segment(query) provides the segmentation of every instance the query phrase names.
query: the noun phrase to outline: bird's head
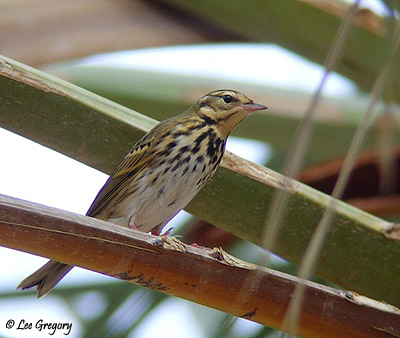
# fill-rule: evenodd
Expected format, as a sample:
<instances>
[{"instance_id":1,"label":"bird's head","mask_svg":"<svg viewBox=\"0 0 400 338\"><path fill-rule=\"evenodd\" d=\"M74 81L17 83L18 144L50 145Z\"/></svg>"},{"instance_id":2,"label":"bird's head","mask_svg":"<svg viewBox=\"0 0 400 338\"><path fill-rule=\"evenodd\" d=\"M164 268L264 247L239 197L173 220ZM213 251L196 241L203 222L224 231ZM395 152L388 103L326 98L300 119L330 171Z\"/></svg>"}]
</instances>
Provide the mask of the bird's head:
<instances>
[{"instance_id":1,"label":"bird's head","mask_svg":"<svg viewBox=\"0 0 400 338\"><path fill-rule=\"evenodd\" d=\"M209 125L216 125L226 138L232 130L244 119L252 112L267 109L267 107L263 105L255 103L245 95L237 91L231 90L216 90L207 94L198 100L193 107L197 114L206 121Z\"/></svg>"}]
</instances>

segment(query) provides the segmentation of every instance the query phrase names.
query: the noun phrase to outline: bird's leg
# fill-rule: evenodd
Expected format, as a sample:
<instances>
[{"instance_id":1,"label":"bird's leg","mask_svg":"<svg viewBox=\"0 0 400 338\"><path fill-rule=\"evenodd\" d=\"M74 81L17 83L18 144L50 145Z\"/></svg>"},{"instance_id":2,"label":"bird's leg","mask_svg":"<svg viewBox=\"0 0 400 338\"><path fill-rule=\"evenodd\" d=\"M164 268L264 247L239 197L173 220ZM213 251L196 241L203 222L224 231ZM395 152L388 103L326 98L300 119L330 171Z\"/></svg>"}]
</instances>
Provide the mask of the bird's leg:
<instances>
[{"instance_id":1,"label":"bird's leg","mask_svg":"<svg viewBox=\"0 0 400 338\"><path fill-rule=\"evenodd\" d=\"M138 227L134 224L129 224L128 228L135 230L140 231Z\"/></svg>"},{"instance_id":2,"label":"bird's leg","mask_svg":"<svg viewBox=\"0 0 400 338\"><path fill-rule=\"evenodd\" d=\"M129 219L128 229L129 228L135 230L140 231L138 227L134 222L132 219Z\"/></svg>"},{"instance_id":3,"label":"bird's leg","mask_svg":"<svg viewBox=\"0 0 400 338\"><path fill-rule=\"evenodd\" d=\"M172 231L174 228L172 227L168 229L168 230L161 234L161 231L163 227L163 224L162 226L158 226L152 229L151 232L152 235L161 236L169 236Z\"/></svg>"},{"instance_id":4,"label":"bird's leg","mask_svg":"<svg viewBox=\"0 0 400 338\"><path fill-rule=\"evenodd\" d=\"M161 236L169 236L174 228L172 227L170 228L160 235Z\"/></svg>"}]
</instances>

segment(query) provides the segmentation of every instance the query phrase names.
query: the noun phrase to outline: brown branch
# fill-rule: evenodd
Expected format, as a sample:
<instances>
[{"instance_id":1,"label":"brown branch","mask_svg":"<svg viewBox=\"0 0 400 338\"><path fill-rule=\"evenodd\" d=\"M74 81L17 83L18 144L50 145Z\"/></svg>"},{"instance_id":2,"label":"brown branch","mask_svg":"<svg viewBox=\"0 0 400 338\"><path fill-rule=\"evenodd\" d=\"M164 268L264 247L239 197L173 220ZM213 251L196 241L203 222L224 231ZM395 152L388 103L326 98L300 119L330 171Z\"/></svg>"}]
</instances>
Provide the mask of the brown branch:
<instances>
[{"instance_id":1,"label":"brown branch","mask_svg":"<svg viewBox=\"0 0 400 338\"><path fill-rule=\"evenodd\" d=\"M399 310L391 306L376 302L351 292L342 291L299 279L288 275L241 261L227 254L220 249L210 249L187 246L172 237L163 238L127 229L102 221L0 195L0 245L47 257L70 264L76 265L198 303L244 318L279 329L295 286L299 283L305 283L306 291L298 334L317 337L333 337L346 336L351 332L352 336L363 337L400 336L400 321Z\"/></svg>"}]
</instances>

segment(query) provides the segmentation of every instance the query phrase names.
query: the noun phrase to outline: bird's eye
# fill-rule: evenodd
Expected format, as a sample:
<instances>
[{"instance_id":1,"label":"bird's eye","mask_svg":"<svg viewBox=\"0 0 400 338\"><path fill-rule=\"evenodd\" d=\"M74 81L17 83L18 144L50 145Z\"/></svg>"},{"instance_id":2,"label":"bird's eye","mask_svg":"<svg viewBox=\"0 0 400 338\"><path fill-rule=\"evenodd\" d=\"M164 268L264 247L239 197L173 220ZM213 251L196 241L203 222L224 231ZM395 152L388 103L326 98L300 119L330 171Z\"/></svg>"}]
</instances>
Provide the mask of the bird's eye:
<instances>
[{"instance_id":1,"label":"bird's eye","mask_svg":"<svg viewBox=\"0 0 400 338\"><path fill-rule=\"evenodd\" d=\"M227 104L232 102L233 101L233 97L230 95L223 95L222 98L225 103L227 103Z\"/></svg>"}]
</instances>

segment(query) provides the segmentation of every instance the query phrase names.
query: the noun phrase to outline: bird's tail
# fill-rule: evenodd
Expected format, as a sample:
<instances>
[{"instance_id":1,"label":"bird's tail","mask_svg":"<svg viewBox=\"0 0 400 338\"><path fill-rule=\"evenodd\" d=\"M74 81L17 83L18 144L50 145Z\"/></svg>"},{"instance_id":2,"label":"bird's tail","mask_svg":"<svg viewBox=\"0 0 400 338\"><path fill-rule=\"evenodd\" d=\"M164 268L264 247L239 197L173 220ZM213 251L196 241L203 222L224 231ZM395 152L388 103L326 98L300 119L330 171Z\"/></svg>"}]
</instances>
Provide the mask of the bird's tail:
<instances>
[{"instance_id":1,"label":"bird's tail","mask_svg":"<svg viewBox=\"0 0 400 338\"><path fill-rule=\"evenodd\" d=\"M35 272L23 280L17 287L17 289L27 289L36 286L37 292L37 297L39 298L51 291L54 287L73 267L73 266L51 260Z\"/></svg>"}]
</instances>

